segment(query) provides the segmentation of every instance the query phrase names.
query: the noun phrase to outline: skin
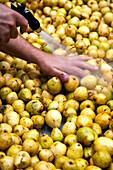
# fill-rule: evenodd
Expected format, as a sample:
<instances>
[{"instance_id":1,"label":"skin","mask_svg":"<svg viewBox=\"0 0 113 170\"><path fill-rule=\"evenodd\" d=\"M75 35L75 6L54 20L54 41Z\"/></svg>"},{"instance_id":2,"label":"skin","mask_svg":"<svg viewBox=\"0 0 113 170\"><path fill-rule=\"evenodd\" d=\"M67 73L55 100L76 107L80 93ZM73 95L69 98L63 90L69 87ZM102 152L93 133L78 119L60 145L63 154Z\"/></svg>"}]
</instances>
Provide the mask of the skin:
<instances>
[{"instance_id":1,"label":"skin","mask_svg":"<svg viewBox=\"0 0 113 170\"><path fill-rule=\"evenodd\" d=\"M0 50L5 53L25 60L29 62L33 62L39 65L42 71L49 75L58 77L64 82L69 80L69 74L76 75L82 77L86 76L87 74L83 69L97 70L98 68L95 66L91 65L86 62L88 60L93 58L91 57L77 56L73 56L67 57L55 55L43 52L32 45L22 37L19 35L17 30L16 25L19 25L21 28L21 33L25 32L27 28L28 24L27 20L21 15L18 13L2 4L0 4Z\"/></svg>"}]
</instances>

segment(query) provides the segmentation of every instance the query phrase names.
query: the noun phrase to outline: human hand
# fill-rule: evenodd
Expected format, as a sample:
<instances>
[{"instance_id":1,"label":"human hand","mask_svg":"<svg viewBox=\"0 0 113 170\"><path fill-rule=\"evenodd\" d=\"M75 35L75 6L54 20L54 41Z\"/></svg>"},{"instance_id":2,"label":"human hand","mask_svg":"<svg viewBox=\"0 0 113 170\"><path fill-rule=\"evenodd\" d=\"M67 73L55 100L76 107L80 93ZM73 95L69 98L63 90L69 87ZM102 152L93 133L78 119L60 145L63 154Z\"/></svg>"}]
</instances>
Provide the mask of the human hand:
<instances>
[{"instance_id":1,"label":"human hand","mask_svg":"<svg viewBox=\"0 0 113 170\"><path fill-rule=\"evenodd\" d=\"M83 69L96 70L98 70L98 67L95 66L87 63L86 61L90 59L92 59L92 57L76 56L72 56L66 57L62 56L58 56L47 53L43 54L43 56L42 57L42 52L39 58L38 57L38 62L40 67L42 71L49 75L58 77L63 81L68 81L69 79L69 74L72 75L83 77L88 75L87 74Z\"/></svg>"},{"instance_id":2,"label":"human hand","mask_svg":"<svg viewBox=\"0 0 113 170\"><path fill-rule=\"evenodd\" d=\"M10 38L16 38L18 35L17 27L16 27L17 25L21 27L20 28L21 33L25 32L27 28L28 22L22 15L13 10L2 4L0 4L0 45L4 44L8 42Z\"/></svg>"}]
</instances>

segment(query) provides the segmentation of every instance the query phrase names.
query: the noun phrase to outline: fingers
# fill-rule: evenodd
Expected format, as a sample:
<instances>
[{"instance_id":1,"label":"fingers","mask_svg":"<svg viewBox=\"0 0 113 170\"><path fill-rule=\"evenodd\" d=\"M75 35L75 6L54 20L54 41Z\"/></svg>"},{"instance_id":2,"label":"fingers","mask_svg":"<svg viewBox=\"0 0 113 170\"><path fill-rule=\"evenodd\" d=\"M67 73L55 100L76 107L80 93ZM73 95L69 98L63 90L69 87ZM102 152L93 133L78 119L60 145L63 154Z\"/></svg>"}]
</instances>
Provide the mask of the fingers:
<instances>
[{"instance_id":1,"label":"fingers","mask_svg":"<svg viewBox=\"0 0 113 170\"><path fill-rule=\"evenodd\" d=\"M16 38L18 36L18 32L15 24L11 29L10 34L10 38Z\"/></svg>"},{"instance_id":2,"label":"fingers","mask_svg":"<svg viewBox=\"0 0 113 170\"><path fill-rule=\"evenodd\" d=\"M10 38L10 36L8 26L5 27L5 30L3 24L1 27L0 25L0 30L2 30L2 32L0 34L0 44L4 44L8 42Z\"/></svg>"},{"instance_id":3,"label":"fingers","mask_svg":"<svg viewBox=\"0 0 113 170\"><path fill-rule=\"evenodd\" d=\"M82 61L78 61L77 63L76 61L76 66L78 67L87 69L92 70L98 70L98 67L94 65L92 65L86 62Z\"/></svg>"},{"instance_id":4,"label":"fingers","mask_svg":"<svg viewBox=\"0 0 113 170\"><path fill-rule=\"evenodd\" d=\"M74 68L68 69L67 73L68 71L68 74L80 77L84 77L88 75L85 71L80 68L76 67L72 67Z\"/></svg>"},{"instance_id":5,"label":"fingers","mask_svg":"<svg viewBox=\"0 0 113 170\"><path fill-rule=\"evenodd\" d=\"M23 33L27 30L28 23L27 19L20 14L16 12L15 11L16 23L16 24L20 26L20 30L22 34Z\"/></svg>"},{"instance_id":6,"label":"fingers","mask_svg":"<svg viewBox=\"0 0 113 170\"><path fill-rule=\"evenodd\" d=\"M62 71L57 69L58 68L54 68L54 69L51 73L52 77L53 76L59 77L61 81L66 82L69 80L69 75L66 73Z\"/></svg>"}]
</instances>

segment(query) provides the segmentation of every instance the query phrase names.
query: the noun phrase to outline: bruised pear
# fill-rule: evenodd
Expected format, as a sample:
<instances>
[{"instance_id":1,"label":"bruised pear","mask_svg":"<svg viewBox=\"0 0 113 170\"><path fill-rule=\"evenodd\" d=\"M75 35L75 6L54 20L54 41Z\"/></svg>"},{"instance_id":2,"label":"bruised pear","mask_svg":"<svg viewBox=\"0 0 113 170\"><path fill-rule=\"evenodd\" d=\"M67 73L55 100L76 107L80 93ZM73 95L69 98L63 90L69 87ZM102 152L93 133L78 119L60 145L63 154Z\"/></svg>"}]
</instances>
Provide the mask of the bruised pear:
<instances>
[{"instance_id":1,"label":"bruised pear","mask_svg":"<svg viewBox=\"0 0 113 170\"><path fill-rule=\"evenodd\" d=\"M30 157L29 153L28 153L25 151L21 151L19 152L18 152L14 159L14 164L16 167L17 168L21 169L19 168L25 168L29 166L31 161L31 157Z\"/></svg>"},{"instance_id":2,"label":"bruised pear","mask_svg":"<svg viewBox=\"0 0 113 170\"><path fill-rule=\"evenodd\" d=\"M0 133L0 142L1 140L0 145L0 150L4 150L11 146L12 142L12 138L10 134L11 133Z\"/></svg>"},{"instance_id":3,"label":"bruised pear","mask_svg":"<svg viewBox=\"0 0 113 170\"><path fill-rule=\"evenodd\" d=\"M52 162L54 158L54 154L52 153L53 152L48 149L42 149L38 152L38 156L41 161Z\"/></svg>"},{"instance_id":4,"label":"bruised pear","mask_svg":"<svg viewBox=\"0 0 113 170\"><path fill-rule=\"evenodd\" d=\"M69 159L65 161L62 167L63 170L78 170L77 166L75 162L75 160L71 159Z\"/></svg>"},{"instance_id":5,"label":"bruised pear","mask_svg":"<svg viewBox=\"0 0 113 170\"><path fill-rule=\"evenodd\" d=\"M53 94L56 94L60 92L62 88L62 85L60 79L56 77L51 77L53 78L49 79L47 83L48 91Z\"/></svg>"},{"instance_id":6,"label":"bruised pear","mask_svg":"<svg viewBox=\"0 0 113 170\"><path fill-rule=\"evenodd\" d=\"M4 156L4 157L0 159L0 169L3 170L8 170L6 169L10 170L14 169L14 158L9 156Z\"/></svg>"},{"instance_id":7,"label":"bruised pear","mask_svg":"<svg viewBox=\"0 0 113 170\"><path fill-rule=\"evenodd\" d=\"M43 104L38 100L33 100L29 101L26 105L26 110L32 115L40 114L43 110Z\"/></svg>"}]
</instances>

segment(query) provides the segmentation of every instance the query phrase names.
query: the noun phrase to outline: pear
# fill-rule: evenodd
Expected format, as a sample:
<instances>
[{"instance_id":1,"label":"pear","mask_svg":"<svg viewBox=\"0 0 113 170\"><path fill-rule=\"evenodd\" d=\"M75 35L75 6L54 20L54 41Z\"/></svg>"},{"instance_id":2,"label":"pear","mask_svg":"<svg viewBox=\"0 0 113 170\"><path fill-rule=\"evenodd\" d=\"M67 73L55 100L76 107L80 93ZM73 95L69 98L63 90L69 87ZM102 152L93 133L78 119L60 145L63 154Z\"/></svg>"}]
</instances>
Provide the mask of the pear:
<instances>
[{"instance_id":1,"label":"pear","mask_svg":"<svg viewBox=\"0 0 113 170\"><path fill-rule=\"evenodd\" d=\"M2 100L6 100L6 96L11 92L12 92L11 88L7 87L2 87L0 90L0 97Z\"/></svg>"},{"instance_id":2,"label":"pear","mask_svg":"<svg viewBox=\"0 0 113 170\"><path fill-rule=\"evenodd\" d=\"M43 111L43 104L38 100L33 100L29 101L26 105L26 111L27 111L32 115L41 114L39 113Z\"/></svg>"},{"instance_id":3,"label":"pear","mask_svg":"<svg viewBox=\"0 0 113 170\"><path fill-rule=\"evenodd\" d=\"M18 94L18 96L21 100L26 101L27 101L31 100L32 94L30 90L31 89L25 88L24 88L20 90Z\"/></svg>"},{"instance_id":4,"label":"pear","mask_svg":"<svg viewBox=\"0 0 113 170\"><path fill-rule=\"evenodd\" d=\"M95 118L95 123L98 123L101 127L102 129L106 129L109 125L111 119L111 115L110 115L106 113L99 113Z\"/></svg>"},{"instance_id":5,"label":"pear","mask_svg":"<svg viewBox=\"0 0 113 170\"><path fill-rule=\"evenodd\" d=\"M108 151L104 150L100 150L95 153L94 154L92 157L92 158L94 165L95 165L101 168L107 168L110 164L112 161L111 156Z\"/></svg>"},{"instance_id":6,"label":"pear","mask_svg":"<svg viewBox=\"0 0 113 170\"><path fill-rule=\"evenodd\" d=\"M56 94L60 92L62 88L62 85L60 79L56 77L51 77L53 78L49 79L47 83L48 91L53 94Z\"/></svg>"},{"instance_id":7,"label":"pear","mask_svg":"<svg viewBox=\"0 0 113 170\"><path fill-rule=\"evenodd\" d=\"M98 28L98 32L100 36L108 36L109 34L109 26L106 24L102 22L101 22Z\"/></svg>"},{"instance_id":8,"label":"pear","mask_svg":"<svg viewBox=\"0 0 113 170\"><path fill-rule=\"evenodd\" d=\"M34 140L35 139L29 138L27 138L27 140L26 138L22 144L22 150L27 152L32 156L37 154L39 149L39 142Z\"/></svg>"},{"instance_id":9,"label":"pear","mask_svg":"<svg viewBox=\"0 0 113 170\"><path fill-rule=\"evenodd\" d=\"M57 128L53 128L51 132L50 136L53 140L54 141L62 141L63 139L63 135L59 128L55 127Z\"/></svg>"},{"instance_id":10,"label":"pear","mask_svg":"<svg viewBox=\"0 0 113 170\"><path fill-rule=\"evenodd\" d=\"M103 170L97 166L93 165L88 165L90 166L87 166L85 170Z\"/></svg>"},{"instance_id":11,"label":"pear","mask_svg":"<svg viewBox=\"0 0 113 170\"><path fill-rule=\"evenodd\" d=\"M21 169L19 168L25 168L29 166L31 161L31 157L30 157L29 153L28 153L25 151L21 151L19 152L18 152L14 159L14 164L16 167L17 168Z\"/></svg>"},{"instance_id":12,"label":"pear","mask_svg":"<svg viewBox=\"0 0 113 170\"><path fill-rule=\"evenodd\" d=\"M68 149L66 154L68 158L73 159L82 158L83 156L83 148L81 144L79 143L75 143L71 145Z\"/></svg>"},{"instance_id":13,"label":"pear","mask_svg":"<svg viewBox=\"0 0 113 170\"><path fill-rule=\"evenodd\" d=\"M50 170L51 168L50 164L48 162L44 161L39 161L41 162L36 163L33 168L35 170L42 170L42 169L46 170Z\"/></svg>"},{"instance_id":14,"label":"pear","mask_svg":"<svg viewBox=\"0 0 113 170\"><path fill-rule=\"evenodd\" d=\"M105 150L109 152L111 156L112 154L113 156L113 140L107 137L100 137L96 139L93 144L93 147L96 152L100 150Z\"/></svg>"},{"instance_id":15,"label":"pear","mask_svg":"<svg viewBox=\"0 0 113 170\"><path fill-rule=\"evenodd\" d=\"M86 87L80 86L78 87L74 90L74 96L77 101L82 101L87 99L88 97L88 92Z\"/></svg>"},{"instance_id":16,"label":"pear","mask_svg":"<svg viewBox=\"0 0 113 170\"><path fill-rule=\"evenodd\" d=\"M78 17L74 16L76 17L72 17L68 22L69 25L74 25L76 27L80 26L79 25L79 21L80 21Z\"/></svg>"},{"instance_id":17,"label":"pear","mask_svg":"<svg viewBox=\"0 0 113 170\"><path fill-rule=\"evenodd\" d=\"M40 130L43 126L45 121L44 122L44 117L40 115L35 115L31 117L32 122L33 120L33 125L35 128Z\"/></svg>"},{"instance_id":18,"label":"pear","mask_svg":"<svg viewBox=\"0 0 113 170\"><path fill-rule=\"evenodd\" d=\"M80 142L80 143L85 145L86 146L90 146L95 139L95 135L94 130L88 127L81 127L83 128L79 128L79 130L77 132L77 141Z\"/></svg>"},{"instance_id":19,"label":"pear","mask_svg":"<svg viewBox=\"0 0 113 170\"><path fill-rule=\"evenodd\" d=\"M1 131L0 136L0 142L1 140L0 145L0 150L4 150L11 146L12 142L12 138L10 134L11 133L2 133Z\"/></svg>"},{"instance_id":20,"label":"pear","mask_svg":"<svg viewBox=\"0 0 113 170\"><path fill-rule=\"evenodd\" d=\"M89 165L88 161L83 158L79 158L75 159L75 160L78 170L83 170Z\"/></svg>"},{"instance_id":21,"label":"pear","mask_svg":"<svg viewBox=\"0 0 113 170\"><path fill-rule=\"evenodd\" d=\"M38 140L39 136L39 132L35 129L31 129L31 130L24 132L24 135L23 133L22 137L23 142L25 139L31 138L35 140L36 142Z\"/></svg>"},{"instance_id":22,"label":"pear","mask_svg":"<svg viewBox=\"0 0 113 170\"><path fill-rule=\"evenodd\" d=\"M113 100L109 100L107 103L107 105L111 108L109 109L113 110Z\"/></svg>"},{"instance_id":23,"label":"pear","mask_svg":"<svg viewBox=\"0 0 113 170\"><path fill-rule=\"evenodd\" d=\"M54 156L52 152L53 151L51 151L48 149L42 149L38 152L38 156L41 161L52 162L54 158Z\"/></svg>"},{"instance_id":24,"label":"pear","mask_svg":"<svg viewBox=\"0 0 113 170\"><path fill-rule=\"evenodd\" d=\"M53 128L54 127L58 127L59 128L61 124L62 118L61 113L57 110L49 110L46 115L45 118L46 123L49 127Z\"/></svg>"},{"instance_id":25,"label":"pear","mask_svg":"<svg viewBox=\"0 0 113 170\"><path fill-rule=\"evenodd\" d=\"M49 136L46 134L42 134L41 136L40 134L39 141L39 142L43 149L49 149L49 148L52 144L53 143L53 139Z\"/></svg>"},{"instance_id":26,"label":"pear","mask_svg":"<svg viewBox=\"0 0 113 170\"><path fill-rule=\"evenodd\" d=\"M68 122L64 123L64 125L62 127L62 132L64 136L66 136L70 134L75 134L76 132L76 124L73 122Z\"/></svg>"},{"instance_id":27,"label":"pear","mask_svg":"<svg viewBox=\"0 0 113 170\"><path fill-rule=\"evenodd\" d=\"M57 155L55 158L54 165L55 163L55 167L61 169L66 160L70 159L66 156L61 156Z\"/></svg>"},{"instance_id":28,"label":"pear","mask_svg":"<svg viewBox=\"0 0 113 170\"><path fill-rule=\"evenodd\" d=\"M106 59L109 61L113 61L113 49L109 49L106 53Z\"/></svg>"},{"instance_id":29,"label":"pear","mask_svg":"<svg viewBox=\"0 0 113 170\"><path fill-rule=\"evenodd\" d=\"M55 141L52 145L51 143L49 150L50 149L56 157L56 155L63 156L66 154L66 150L67 148L65 144L59 141Z\"/></svg>"},{"instance_id":30,"label":"pear","mask_svg":"<svg viewBox=\"0 0 113 170\"><path fill-rule=\"evenodd\" d=\"M74 160L73 159L69 159L65 161L62 167L63 170L78 170L77 166Z\"/></svg>"},{"instance_id":31,"label":"pear","mask_svg":"<svg viewBox=\"0 0 113 170\"><path fill-rule=\"evenodd\" d=\"M7 152L7 156L11 156L11 157L15 158L16 154L20 151L22 151L22 146L20 145L13 145L9 148L8 148Z\"/></svg>"},{"instance_id":32,"label":"pear","mask_svg":"<svg viewBox=\"0 0 113 170\"><path fill-rule=\"evenodd\" d=\"M88 146L90 147L85 147L84 150L84 155L85 159L87 159L91 157L92 157L95 152L92 146Z\"/></svg>"},{"instance_id":33,"label":"pear","mask_svg":"<svg viewBox=\"0 0 113 170\"><path fill-rule=\"evenodd\" d=\"M69 77L69 81L64 83L64 86L67 91L71 91L70 92L75 90L79 85L79 79L77 77L70 75Z\"/></svg>"},{"instance_id":34,"label":"pear","mask_svg":"<svg viewBox=\"0 0 113 170\"><path fill-rule=\"evenodd\" d=\"M14 158L10 156L5 156L1 159L0 160L0 168L1 170L4 169L5 170L10 169L8 170L14 169Z\"/></svg>"},{"instance_id":35,"label":"pear","mask_svg":"<svg viewBox=\"0 0 113 170\"><path fill-rule=\"evenodd\" d=\"M75 143L77 143L77 135L73 134L71 134L67 135L64 139L64 144L68 147Z\"/></svg>"},{"instance_id":36,"label":"pear","mask_svg":"<svg viewBox=\"0 0 113 170\"><path fill-rule=\"evenodd\" d=\"M92 75L89 75L81 79L81 82L80 82L82 86L85 86L86 88L91 90L92 89L93 90L97 84L97 78L96 77Z\"/></svg>"}]
</instances>

